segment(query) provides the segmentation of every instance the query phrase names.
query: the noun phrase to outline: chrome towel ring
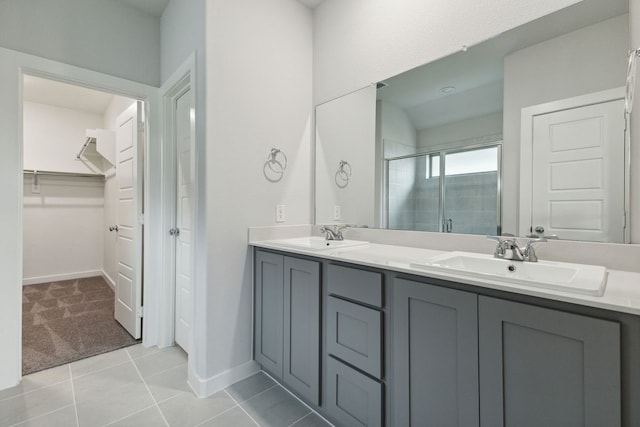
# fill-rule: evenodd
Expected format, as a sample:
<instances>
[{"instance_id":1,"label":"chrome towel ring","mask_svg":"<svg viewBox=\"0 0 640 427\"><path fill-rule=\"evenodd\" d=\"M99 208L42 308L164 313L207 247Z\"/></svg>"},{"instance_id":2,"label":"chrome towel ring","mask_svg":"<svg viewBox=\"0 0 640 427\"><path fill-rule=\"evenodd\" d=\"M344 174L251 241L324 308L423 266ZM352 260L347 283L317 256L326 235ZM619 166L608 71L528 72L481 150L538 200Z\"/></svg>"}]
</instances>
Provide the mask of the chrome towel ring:
<instances>
[{"instance_id":1,"label":"chrome towel ring","mask_svg":"<svg viewBox=\"0 0 640 427\"><path fill-rule=\"evenodd\" d=\"M265 163L263 167L263 173L267 179L271 182L277 182L281 180L287 167L288 161L286 154L278 148L272 148Z\"/></svg>"}]
</instances>

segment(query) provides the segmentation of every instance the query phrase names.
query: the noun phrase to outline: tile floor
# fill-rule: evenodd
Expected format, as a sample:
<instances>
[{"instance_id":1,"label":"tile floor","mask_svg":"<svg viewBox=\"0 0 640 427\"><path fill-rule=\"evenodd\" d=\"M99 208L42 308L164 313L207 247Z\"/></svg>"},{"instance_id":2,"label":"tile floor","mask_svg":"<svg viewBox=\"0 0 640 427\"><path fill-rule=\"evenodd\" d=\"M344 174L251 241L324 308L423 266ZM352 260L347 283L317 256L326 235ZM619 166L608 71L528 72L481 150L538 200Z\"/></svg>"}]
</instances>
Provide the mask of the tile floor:
<instances>
[{"instance_id":1,"label":"tile floor","mask_svg":"<svg viewBox=\"0 0 640 427\"><path fill-rule=\"evenodd\" d=\"M197 399L186 383L187 369L187 355L177 347L158 350L136 345L25 376L21 384L13 388L0 391L0 427L16 426L31 427L109 426L120 427L170 426L295 427L331 426L266 375L260 372L205 399Z\"/></svg>"}]
</instances>

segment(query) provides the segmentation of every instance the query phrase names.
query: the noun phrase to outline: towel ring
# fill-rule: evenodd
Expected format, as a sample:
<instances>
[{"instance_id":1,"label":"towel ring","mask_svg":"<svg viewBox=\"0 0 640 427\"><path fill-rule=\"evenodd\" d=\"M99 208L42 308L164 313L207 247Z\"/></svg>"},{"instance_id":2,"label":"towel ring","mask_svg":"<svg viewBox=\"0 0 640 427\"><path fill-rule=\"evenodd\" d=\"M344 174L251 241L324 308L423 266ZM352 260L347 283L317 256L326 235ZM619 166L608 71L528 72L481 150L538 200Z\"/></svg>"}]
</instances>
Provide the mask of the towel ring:
<instances>
[{"instance_id":1,"label":"towel ring","mask_svg":"<svg viewBox=\"0 0 640 427\"><path fill-rule=\"evenodd\" d=\"M640 56L640 48L629 51L629 57L625 90L625 109L626 113L630 114L632 112L633 106L635 86L636 70L636 65L637 61Z\"/></svg>"},{"instance_id":2,"label":"towel ring","mask_svg":"<svg viewBox=\"0 0 640 427\"><path fill-rule=\"evenodd\" d=\"M344 188L348 185L350 178L352 174L352 167L347 161L341 160L339 163L338 168L335 175L335 179L336 185L340 188Z\"/></svg>"},{"instance_id":3,"label":"towel ring","mask_svg":"<svg viewBox=\"0 0 640 427\"><path fill-rule=\"evenodd\" d=\"M271 182L279 182L282 178L287 167L288 160L286 154L281 150L276 148L272 148L265 163L263 167L263 173L266 179Z\"/></svg>"},{"instance_id":4,"label":"towel ring","mask_svg":"<svg viewBox=\"0 0 640 427\"><path fill-rule=\"evenodd\" d=\"M281 150L276 148L272 148L268 157L266 164L273 172L283 174L287 167L288 160L286 154ZM277 160L280 156L282 160Z\"/></svg>"}]
</instances>

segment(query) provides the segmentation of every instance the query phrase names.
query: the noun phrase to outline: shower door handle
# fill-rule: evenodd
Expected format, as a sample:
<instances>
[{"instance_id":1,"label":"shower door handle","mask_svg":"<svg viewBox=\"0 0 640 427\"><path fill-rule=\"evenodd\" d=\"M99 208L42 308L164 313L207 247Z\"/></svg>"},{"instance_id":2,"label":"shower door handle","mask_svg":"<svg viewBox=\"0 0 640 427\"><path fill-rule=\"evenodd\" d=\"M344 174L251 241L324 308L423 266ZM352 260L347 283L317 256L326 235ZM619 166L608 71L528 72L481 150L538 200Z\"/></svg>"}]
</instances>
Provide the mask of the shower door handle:
<instances>
[{"instance_id":1,"label":"shower door handle","mask_svg":"<svg viewBox=\"0 0 640 427\"><path fill-rule=\"evenodd\" d=\"M452 218L447 218L446 220L445 218L445 222L444 226L445 232L450 233L452 232L453 224Z\"/></svg>"}]
</instances>

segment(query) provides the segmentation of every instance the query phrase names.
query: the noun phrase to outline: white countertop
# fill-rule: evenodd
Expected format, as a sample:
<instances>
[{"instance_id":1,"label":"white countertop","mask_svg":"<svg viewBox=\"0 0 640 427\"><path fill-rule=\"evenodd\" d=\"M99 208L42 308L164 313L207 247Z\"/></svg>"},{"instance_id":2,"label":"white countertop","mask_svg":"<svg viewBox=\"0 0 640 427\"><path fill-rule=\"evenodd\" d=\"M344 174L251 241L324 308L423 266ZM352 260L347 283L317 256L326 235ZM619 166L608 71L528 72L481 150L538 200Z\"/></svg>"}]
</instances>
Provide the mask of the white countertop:
<instances>
[{"instance_id":1,"label":"white countertop","mask_svg":"<svg viewBox=\"0 0 640 427\"><path fill-rule=\"evenodd\" d=\"M636 273L616 270L608 270L608 277L604 294L600 297L576 294L553 290L513 284L485 279L473 278L453 273L411 267L410 263L422 262L435 256L445 253L444 251L372 243L365 245L319 251L315 250L295 249L281 245L272 240L253 240L248 243L253 246L360 265L395 271L420 276L452 281L481 287L516 293L554 300L633 314L640 315L640 273Z\"/></svg>"}]
</instances>

